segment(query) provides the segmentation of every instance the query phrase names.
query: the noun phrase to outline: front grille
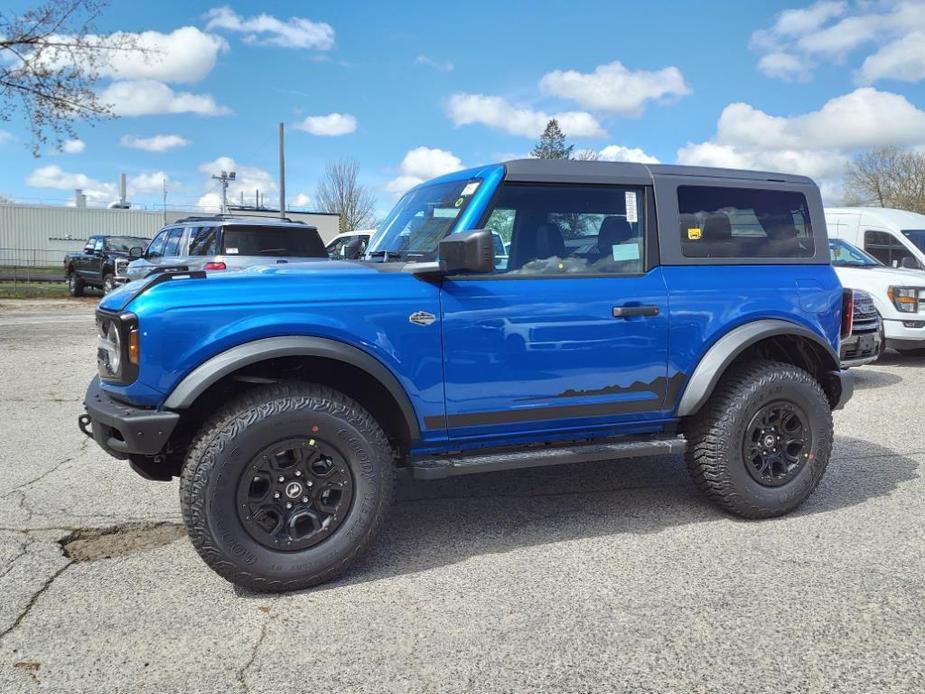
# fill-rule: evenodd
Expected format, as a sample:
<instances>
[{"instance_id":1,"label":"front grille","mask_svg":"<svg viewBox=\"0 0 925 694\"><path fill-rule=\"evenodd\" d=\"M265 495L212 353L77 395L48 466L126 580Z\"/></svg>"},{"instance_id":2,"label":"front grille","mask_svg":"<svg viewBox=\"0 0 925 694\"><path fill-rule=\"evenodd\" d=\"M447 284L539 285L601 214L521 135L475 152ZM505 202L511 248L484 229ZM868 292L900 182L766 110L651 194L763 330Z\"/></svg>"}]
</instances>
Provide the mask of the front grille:
<instances>
[{"instance_id":1,"label":"front grille","mask_svg":"<svg viewBox=\"0 0 925 694\"><path fill-rule=\"evenodd\" d=\"M853 322L852 334L865 334L879 331L881 321L872 299L869 294L860 290L854 290L854 299Z\"/></svg>"}]
</instances>

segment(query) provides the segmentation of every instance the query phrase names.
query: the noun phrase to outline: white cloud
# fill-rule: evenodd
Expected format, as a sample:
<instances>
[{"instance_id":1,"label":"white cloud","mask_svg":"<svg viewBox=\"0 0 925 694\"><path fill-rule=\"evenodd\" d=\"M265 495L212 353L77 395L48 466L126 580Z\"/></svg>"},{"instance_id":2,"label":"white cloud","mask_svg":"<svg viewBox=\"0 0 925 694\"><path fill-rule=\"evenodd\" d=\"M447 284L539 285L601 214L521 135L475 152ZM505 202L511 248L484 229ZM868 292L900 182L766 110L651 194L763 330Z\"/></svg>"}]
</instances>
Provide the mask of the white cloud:
<instances>
[{"instance_id":1,"label":"white cloud","mask_svg":"<svg viewBox=\"0 0 925 694\"><path fill-rule=\"evenodd\" d=\"M218 211L221 206L221 189L218 181L211 179L211 175L216 175L223 171L236 171L236 180L229 183L228 200L230 204L240 203L242 194L248 204L253 204L256 190L260 191L261 199L266 199L267 206L274 207L278 205L279 189L277 180L267 171L258 167L238 164L233 158L223 156L209 162L205 162L198 167L203 176L203 188L206 192L198 200L198 206L205 211Z\"/></svg>"},{"instance_id":2,"label":"white cloud","mask_svg":"<svg viewBox=\"0 0 925 694\"><path fill-rule=\"evenodd\" d=\"M846 165L855 151L884 145L915 146L925 145L925 112L917 108L903 96L866 87L829 100L817 111L791 117L773 116L744 103L729 104L723 111L719 119L715 136L706 142L689 143L678 151L678 162L684 164L772 170L808 175L822 184L824 193L830 196L837 195L839 183Z\"/></svg>"},{"instance_id":3,"label":"white cloud","mask_svg":"<svg viewBox=\"0 0 925 694\"><path fill-rule=\"evenodd\" d=\"M81 173L68 172L55 164L36 168L27 178L26 182L30 187L72 191L81 188L89 201L99 203L108 203L118 198L118 185L114 182L103 182ZM127 192L130 197L139 194L160 192L165 179L170 179L165 172L157 171L127 177Z\"/></svg>"},{"instance_id":4,"label":"white cloud","mask_svg":"<svg viewBox=\"0 0 925 694\"><path fill-rule=\"evenodd\" d=\"M103 74L122 80L149 79L170 82L190 83L199 81L208 75L215 66L219 54L228 50L228 43L220 37L203 32L196 27L186 26L167 34L155 31L148 31L135 34L115 34L113 38L128 37L136 40L136 45L145 51L111 51Z\"/></svg>"},{"instance_id":5,"label":"white cloud","mask_svg":"<svg viewBox=\"0 0 925 694\"><path fill-rule=\"evenodd\" d=\"M287 202L287 206L290 205L294 207L307 208L311 206L312 202L311 197L304 193L298 193L291 201Z\"/></svg>"},{"instance_id":6,"label":"white cloud","mask_svg":"<svg viewBox=\"0 0 925 694\"><path fill-rule=\"evenodd\" d=\"M567 136L580 138L585 137L594 138L607 136L601 125L591 114L584 112L564 112L552 114L523 107L516 107L502 97L477 94L458 93L450 97L447 106L447 114L456 127L477 123L515 135L532 138L539 137L550 119L555 117Z\"/></svg>"},{"instance_id":7,"label":"white cloud","mask_svg":"<svg viewBox=\"0 0 925 694\"><path fill-rule=\"evenodd\" d=\"M450 72L454 70L454 64L450 61L438 61L424 54L416 56L414 64L425 65L441 72Z\"/></svg>"},{"instance_id":8,"label":"white cloud","mask_svg":"<svg viewBox=\"0 0 925 694\"><path fill-rule=\"evenodd\" d=\"M111 105L115 116L139 116L159 114L193 113L204 116L219 116L231 113L230 109L217 104L211 95L176 92L164 83L152 80L138 80L113 82L100 93L100 102Z\"/></svg>"},{"instance_id":9,"label":"white cloud","mask_svg":"<svg viewBox=\"0 0 925 694\"><path fill-rule=\"evenodd\" d=\"M301 122L293 126L297 129L302 130L311 134L321 136L339 136L349 134L356 131L358 124L357 119L351 114L331 113L330 114L318 116L308 116Z\"/></svg>"},{"instance_id":10,"label":"white cloud","mask_svg":"<svg viewBox=\"0 0 925 694\"><path fill-rule=\"evenodd\" d=\"M643 150L639 148L631 148L618 145L609 145L598 152L600 159L604 161L649 163L654 164L660 163L658 159L648 154Z\"/></svg>"},{"instance_id":11,"label":"white cloud","mask_svg":"<svg viewBox=\"0 0 925 694\"><path fill-rule=\"evenodd\" d=\"M691 93L678 67L669 66L657 71L630 70L617 60L609 64L599 65L592 73L583 73L573 70L555 70L543 76L540 82L540 88L546 94L574 101L586 109L626 116L640 116L644 111L647 102L678 98Z\"/></svg>"},{"instance_id":12,"label":"white cloud","mask_svg":"<svg viewBox=\"0 0 925 694\"><path fill-rule=\"evenodd\" d=\"M15 137L9 132L4 130L0 130L0 145L10 142L14 141Z\"/></svg>"},{"instance_id":13,"label":"white cloud","mask_svg":"<svg viewBox=\"0 0 925 694\"><path fill-rule=\"evenodd\" d=\"M925 78L925 31L915 31L884 46L880 50L866 58L858 72L858 80L866 85L881 79L889 78L909 82L917 82Z\"/></svg>"},{"instance_id":14,"label":"white cloud","mask_svg":"<svg viewBox=\"0 0 925 694\"><path fill-rule=\"evenodd\" d=\"M83 152L86 146L84 141L78 138L79 139L70 139L63 143L62 147L62 151L67 154L78 154Z\"/></svg>"},{"instance_id":15,"label":"white cloud","mask_svg":"<svg viewBox=\"0 0 925 694\"><path fill-rule=\"evenodd\" d=\"M894 79L914 82L925 79L925 62L923 58L922 37L925 30L925 4L919 0L886 0L882 2L834 2L825 0L803 8L787 10L780 13L773 27L754 32L751 39L751 47L761 53L757 69L767 76L792 81L807 81L812 78L814 69L824 63L842 64L852 53L872 44L874 48L856 75L858 82L868 84L884 79Z\"/></svg>"},{"instance_id":16,"label":"white cloud","mask_svg":"<svg viewBox=\"0 0 925 694\"><path fill-rule=\"evenodd\" d=\"M292 17L285 21L264 13L257 16L245 18L226 6L213 8L206 14L207 22L207 30L221 29L244 34L244 39L247 43L270 45L287 48L326 50L333 48L335 37L334 29L328 24L323 22L313 22L305 18Z\"/></svg>"},{"instance_id":17,"label":"white cloud","mask_svg":"<svg viewBox=\"0 0 925 694\"><path fill-rule=\"evenodd\" d=\"M147 138L143 138L131 135L125 135L121 137L120 144L122 147L141 150L151 152L161 152L189 145L191 141L176 134L159 134Z\"/></svg>"},{"instance_id":18,"label":"white cloud","mask_svg":"<svg viewBox=\"0 0 925 694\"><path fill-rule=\"evenodd\" d=\"M407 152L399 166L399 176L388 182L385 187L387 191L397 196L401 195L409 189L429 179L463 169L461 159L449 151L440 149L421 146Z\"/></svg>"},{"instance_id":19,"label":"white cloud","mask_svg":"<svg viewBox=\"0 0 925 694\"><path fill-rule=\"evenodd\" d=\"M103 77L124 80L148 79L169 82L191 83L204 79L214 67L219 54L228 50L228 44L223 38L203 32L196 27L186 26L167 34L155 31L148 31L139 33L119 32L105 36L89 34L84 40L95 47L99 73ZM69 49L64 47L57 49L53 47L43 51L43 61L50 67L65 68L74 62L75 57ZM49 37L52 42L72 43L75 37L53 35ZM134 49L126 49L126 44L132 45ZM77 54L76 59L80 60L82 56Z\"/></svg>"}]
</instances>

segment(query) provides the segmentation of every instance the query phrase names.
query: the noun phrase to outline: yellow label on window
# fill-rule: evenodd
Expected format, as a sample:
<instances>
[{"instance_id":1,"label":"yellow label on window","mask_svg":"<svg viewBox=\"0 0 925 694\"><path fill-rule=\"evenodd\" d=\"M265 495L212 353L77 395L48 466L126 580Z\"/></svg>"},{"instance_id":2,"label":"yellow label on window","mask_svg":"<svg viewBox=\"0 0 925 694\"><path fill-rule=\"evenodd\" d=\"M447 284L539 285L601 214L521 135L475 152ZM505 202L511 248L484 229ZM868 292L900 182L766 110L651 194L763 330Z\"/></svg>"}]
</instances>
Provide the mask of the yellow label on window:
<instances>
[{"instance_id":1,"label":"yellow label on window","mask_svg":"<svg viewBox=\"0 0 925 694\"><path fill-rule=\"evenodd\" d=\"M689 240L700 240L702 236L702 230L698 226L693 228L688 228L687 233Z\"/></svg>"}]
</instances>

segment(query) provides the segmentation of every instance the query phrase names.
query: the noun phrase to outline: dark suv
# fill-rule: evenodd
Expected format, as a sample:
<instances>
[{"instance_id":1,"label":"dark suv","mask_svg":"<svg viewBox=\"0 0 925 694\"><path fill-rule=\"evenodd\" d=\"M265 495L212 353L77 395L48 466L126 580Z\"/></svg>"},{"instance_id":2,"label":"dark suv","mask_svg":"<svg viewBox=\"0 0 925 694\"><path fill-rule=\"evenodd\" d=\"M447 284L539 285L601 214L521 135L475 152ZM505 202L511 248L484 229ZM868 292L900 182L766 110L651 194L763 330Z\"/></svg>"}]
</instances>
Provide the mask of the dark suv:
<instances>
[{"instance_id":1,"label":"dark suv","mask_svg":"<svg viewBox=\"0 0 925 694\"><path fill-rule=\"evenodd\" d=\"M381 225L364 259L272 267L258 273L160 275L113 292L99 306L98 376L87 391L80 427L110 453L150 480L180 477L180 502L192 542L207 564L230 581L264 591L307 587L338 576L366 549L385 520L399 470L422 478L683 452L698 487L723 510L749 519L789 513L813 493L829 461L833 440L832 412L852 396L851 376L838 365L844 306L851 303L832 269L819 190L808 178L781 174L625 163L525 160L460 171L420 185L406 194Z\"/></svg>"}]
</instances>

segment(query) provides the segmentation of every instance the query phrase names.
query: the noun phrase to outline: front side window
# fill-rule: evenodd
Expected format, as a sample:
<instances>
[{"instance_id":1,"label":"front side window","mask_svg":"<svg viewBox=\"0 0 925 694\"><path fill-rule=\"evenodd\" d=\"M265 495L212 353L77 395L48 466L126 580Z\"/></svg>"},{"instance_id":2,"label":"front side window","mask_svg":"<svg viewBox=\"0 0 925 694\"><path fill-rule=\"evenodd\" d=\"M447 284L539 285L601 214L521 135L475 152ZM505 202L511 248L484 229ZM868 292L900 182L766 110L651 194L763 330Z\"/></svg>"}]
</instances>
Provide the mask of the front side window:
<instances>
[{"instance_id":1,"label":"front side window","mask_svg":"<svg viewBox=\"0 0 925 694\"><path fill-rule=\"evenodd\" d=\"M451 232L480 184L478 180L470 181L461 180L425 185L408 192L396 205L384 221L369 252L369 256L374 259L400 259L429 261L436 259L439 242Z\"/></svg>"},{"instance_id":2,"label":"front side window","mask_svg":"<svg viewBox=\"0 0 925 694\"><path fill-rule=\"evenodd\" d=\"M485 224L495 238L496 271L510 275L615 274L637 274L643 272L645 255L644 228L644 196L641 188L617 186L503 184Z\"/></svg>"},{"instance_id":3,"label":"front side window","mask_svg":"<svg viewBox=\"0 0 925 694\"><path fill-rule=\"evenodd\" d=\"M788 191L710 186L679 186L678 191L681 248L684 256L694 258L789 258L812 257L815 252L811 223L806 198L802 193Z\"/></svg>"},{"instance_id":4,"label":"front side window","mask_svg":"<svg viewBox=\"0 0 925 694\"><path fill-rule=\"evenodd\" d=\"M163 256L163 251L167 236L169 230L164 230L155 237L148 246L145 252L144 257L147 259L156 259Z\"/></svg>"},{"instance_id":5,"label":"front side window","mask_svg":"<svg viewBox=\"0 0 925 694\"><path fill-rule=\"evenodd\" d=\"M163 252L163 256L168 257L175 257L179 255L181 241L183 234L183 228L177 228L169 230Z\"/></svg>"},{"instance_id":6,"label":"front side window","mask_svg":"<svg viewBox=\"0 0 925 694\"><path fill-rule=\"evenodd\" d=\"M223 232L223 254L228 255L253 256L276 256L322 258L328 257L327 251L316 229L308 226L274 226L267 224L263 225L233 225L225 226Z\"/></svg>"},{"instance_id":7,"label":"front side window","mask_svg":"<svg viewBox=\"0 0 925 694\"><path fill-rule=\"evenodd\" d=\"M94 251L98 252L102 252L104 247L104 238L97 238L94 243Z\"/></svg>"},{"instance_id":8,"label":"front side window","mask_svg":"<svg viewBox=\"0 0 925 694\"><path fill-rule=\"evenodd\" d=\"M205 226L194 229L191 233L191 237L189 247L189 256L213 256L218 254L217 247L217 239L219 227L215 226Z\"/></svg>"},{"instance_id":9,"label":"front side window","mask_svg":"<svg viewBox=\"0 0 925 694\"><path fill-rule=\"evenodd\" d=\"M864 234L864 250L885 265L899 267L905 258L913 258L912 252L898 239L888 232L870 230L866 230Z\"/></svg>"}]
</instances>

